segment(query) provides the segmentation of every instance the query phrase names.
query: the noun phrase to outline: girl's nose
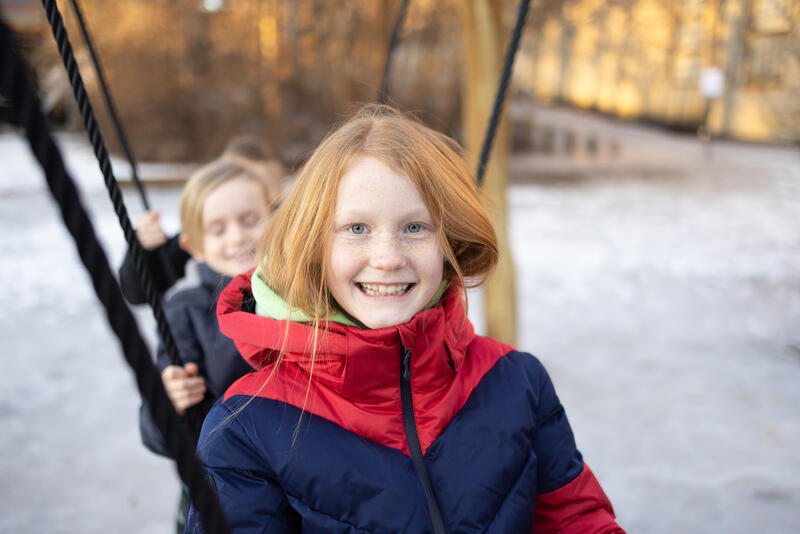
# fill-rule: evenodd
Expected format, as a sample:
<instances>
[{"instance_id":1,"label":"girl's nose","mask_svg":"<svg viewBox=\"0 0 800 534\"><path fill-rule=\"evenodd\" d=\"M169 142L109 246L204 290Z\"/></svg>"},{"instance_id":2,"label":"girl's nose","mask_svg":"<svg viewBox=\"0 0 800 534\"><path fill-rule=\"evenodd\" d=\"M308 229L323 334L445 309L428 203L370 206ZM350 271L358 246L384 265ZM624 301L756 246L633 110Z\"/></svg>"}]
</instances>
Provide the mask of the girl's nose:
<instances>
[{"instance_id":1,"label":"girl's nose","mask_svg":"<svg viewBox=\"0 0 800 534\"><path fill-rule=\"evenodd\" d=\"M374 238L370 253L370 265L376 269L389 270L394 270L399 269L405 266L407 259L404 251L401 245L393 235L380 234Z\"/></svg>"},{"instance_id":2,"label":"girl's nose","mask_svg":"<svg viewBox=\"0 0 800 534\"><path fill-rule=\"evenodd\" d=\"M234 244L241 244L245 239L245 231L240 225L236 224L232 224L230 227L229 233L228 235L229 243Z\"/></svg>"}]
</instances>

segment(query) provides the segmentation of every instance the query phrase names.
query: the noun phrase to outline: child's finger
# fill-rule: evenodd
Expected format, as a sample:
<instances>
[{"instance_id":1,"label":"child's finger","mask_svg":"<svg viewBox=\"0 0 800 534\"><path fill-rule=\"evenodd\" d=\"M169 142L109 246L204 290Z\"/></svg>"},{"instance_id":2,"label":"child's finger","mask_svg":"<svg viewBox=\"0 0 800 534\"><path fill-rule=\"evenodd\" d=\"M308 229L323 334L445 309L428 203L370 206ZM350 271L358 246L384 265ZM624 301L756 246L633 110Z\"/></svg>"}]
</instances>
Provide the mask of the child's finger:
<instances>
[{"instance_id":1,"label":"child's finger","mask_svg":"<svg viewBox=\"0 0 800 534\"><path fill-rule=\"evenodd\" d=\"M205 392L205 385L201 383L200 387L190 389L168 390L167 393L177 412L182 415L186 409L200 402L204 398Z\"/></svg>"},{"instance_id":2,"label":"child's finger","mask_svg":"<svg viewBox=\"0 0 800 534\"><path fill-rule=\"evenodd\" d=\"M206 386L204 378L199 375L199 368L196 363L191 362L183 366L169 365L162 372L162 380L164 384L166 392L177 412L182 415L186 410L202 401L206 392Z\"/></svg>"},{"instance_id":3,"label":"child's finger","mask_svg":"<svg viewBox=\"0 0 800 534\"><path fill-rule=\"evenodd\" d=\"M201 378L196 379L191 379L191 381L184 382L180 387L179 391L184 394L189 395L198 394L203 395L206 390L205 382Z\"/></svg>"},{"instance_id":4,"label":"child's finger","mask_svg":"<svg viewBox=\"0 0 800 534\"><path fill-rule=\"evenodd\" d=\"M177 410L179 414L183 415L187 409L193 406L199 404L203 398L202 394L198 396L187 397L181 398L178 402L174 403Z\"/></svg>"},{"instance_id":5,"label":"child's finger","mask_svg":"<svg viewBox=\"0 0 800 534\"><path fill-rule=\"evenodd\" d=\"M141 228L137 230L137 234L143 237L157 237L164 234L159 228L155 228L142 226Z\"/></svg>"},{"instance_id":6,"label":"child's finger","mask_svg":"<svg viewBox=\"0 0 800 534\"><path fill-rule=\"evenodd\" d=\"M149 249L155 248L164 243L167 239L160 224L160 212L155 210L144 212L137 222L136 229L136 233L139 240L144 248Z\"/></svg>"},{"instance_id":7,"label":"child's finger","mask_svg":"<svg viewBox=\"0 0 800 534\"><path fill-rule=\"evenodd\" d=\"M174 400L181 402L185 402L188 400L193 400L197 402L202 399L205 393L205 388L205 387L188 390L183 390L175 393Z\"/></svg>"},{"instance_id":8,"label":"child's finger","mask_svg":"<svg viewBox=\"0 0 800 534\"><path fill-rule=\"evenodd\" d=\"M193 362L191 362L184 365L184 369L186 372L188 376L197 376L199 372L199 368L197 364Z\"/></svg>"},{"instance_id":9,"label":"child's finger","mask_svg":"<svg viewBox=\"0 0 800 534\"><path fill-rule=\"evenodd\" d=\"M183 392L180 396L176 397L179 404L183 407L188 407L198 403L204 398L205 390L203 387L203 389L187 391Z\"/></svg>"},{"instance_id":10,"label":"child's finger","mask_svg":"<svg viewBox=\"0 0 800 534\"><path fill-rule=\"evenodd\" d=\"M188 405L191 406L196 404L200 402L204 397L205 390L201 390L203 391L198 391L191 394L186 397Z\"/></svg>"},{"instance_id":11,"label":"child's finger","mask_svg":"<svg viewBox=\"0 0 800 534\"><path fill-rule=\"evenodd\" d=\"M184 368L179 366L173 365L168 365L162 372L162 380L172 380L186 376L186 372Z\"/></svg>"},{"instance_id":12,"label":"child's finger","mask_svg":"<svg viewBox=\"0 0 800 534\"><path fill-rule=\"evenodd\" d=\"M166 242L167 240L166 236L160 228L154 229L148 229L144 227L141 227L136 230L137 237L144 248L149 249L155 248Z\"/></svg>"},{"instance_id":13,"label":"child's finger","mask_svg":"<svg viewBox=\"0 0 800 534\"><path fill-rule=\"evenodd\" d=\"M205 383L202 377L184 377L186 376L168 380L164 383L167 387L177 393L193 391L200 389L205 389Z\"/></svg>"},{"instance_id":14,"label":"child's finger","mask_svg":"<svg viewBox=\"0 0 800 534\"><path fill-rule=\"evenodd\" d=\"M148 224L154 221L158 221L160 217L160 210L148 210L141 215L137 221L137 226L144 225Z\"/></svg>"}]
</instances>

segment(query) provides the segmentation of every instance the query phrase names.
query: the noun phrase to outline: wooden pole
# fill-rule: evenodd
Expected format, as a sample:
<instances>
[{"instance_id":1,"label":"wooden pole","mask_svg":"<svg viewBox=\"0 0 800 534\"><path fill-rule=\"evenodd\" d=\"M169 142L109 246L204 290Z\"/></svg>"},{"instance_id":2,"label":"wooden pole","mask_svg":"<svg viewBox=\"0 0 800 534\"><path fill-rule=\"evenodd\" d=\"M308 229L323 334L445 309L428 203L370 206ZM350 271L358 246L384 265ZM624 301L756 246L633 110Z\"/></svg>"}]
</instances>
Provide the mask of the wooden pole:
<instances>
[{"instance_id":1,"label":"wooden pole","mask_svg":"<svg viewBox=\"0 0 800 534\"><path fill-rule=\"evenodd\" d=\"M508 39L508 30L503 26L501 16L502 2L489 0L465 0L459 3L462 33L464 74L462 78L462 121L464 126L465 146L471 166L475 168L501 73L505 43ZM485 286L485 312L488 335L515 346L517 338L517 316L515 275L508 236L506 190L510 149L510 132L505 111L498 128L492 153L487 166L483 188L498 236L500 249L500 259L497 269Z\"/></svg>"}]
</instances>

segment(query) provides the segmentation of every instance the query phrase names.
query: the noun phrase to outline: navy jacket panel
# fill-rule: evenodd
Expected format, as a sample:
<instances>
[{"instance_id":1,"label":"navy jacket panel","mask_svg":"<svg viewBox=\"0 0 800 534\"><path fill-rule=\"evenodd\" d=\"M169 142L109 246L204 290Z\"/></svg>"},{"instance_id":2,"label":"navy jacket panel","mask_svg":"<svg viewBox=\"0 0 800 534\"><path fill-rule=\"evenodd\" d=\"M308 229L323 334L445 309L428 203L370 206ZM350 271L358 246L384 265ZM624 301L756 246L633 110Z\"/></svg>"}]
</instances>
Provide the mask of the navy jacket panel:
<instances>
[{"instance_id":1,"label":"navy jacket panel","mask_svg":"<svg viewBox=\"0 0 800 534\"><path fill-rule=\"evenodd\" d=\"M432 532L424 494L410 458L398 450L357 435L321 417L310 414L277 400L239 395L217 403L207 418L197 452L215 484L225 511L236 532L371 532ZM566 419L551 416L561 408L543 366L529 354L514 352L500 359L475 388L466 403L426 453L425 458L449 532L531 533L536 496L542 488L571 481L584 467ZM201 532L194 509L187 532Z\"/></svg>"},{"instance_id":2,"label":"navy jacket panel","mask_svg":"<svg viewBox=\"0 0 800 534\"><path fill-rule=\"evenodd\" d=\"M475 389L467 402L425 455L442 507L451 511L445 514L451 532L530 532L536 495L568 483L580 474L583 467L583 459L576 446L572 432L547 372L538 359L529 354L514 351L501 358ZM466 488L476 493L473 500L465 500ZM553 418L552 413L560 413L563 417Z\"/></svg>"},{"instance_id":3,"label":"navy jacket panel","mask_svg":"<svg viewBox=\"0 0 800 534\"><path fill-rule=\"evenodd\" d=\"M376 443L352 433L327 420L278 401L241 395L215 404L205 421L198 453L216 487L220 502L235 532L262 532L248 529L252 521L269 527L264 531L317 533L338 532L430 532L425 499L409 458L397 450ZM272 493L277 489L291 505L291 512L280 506L282 500ZM193 510L190 515L190 532L202 532L198 523L191 520L197 513ZM302 529L291 530L291 525L298 525L302 519Z\"/></svg>"}]
</instances>

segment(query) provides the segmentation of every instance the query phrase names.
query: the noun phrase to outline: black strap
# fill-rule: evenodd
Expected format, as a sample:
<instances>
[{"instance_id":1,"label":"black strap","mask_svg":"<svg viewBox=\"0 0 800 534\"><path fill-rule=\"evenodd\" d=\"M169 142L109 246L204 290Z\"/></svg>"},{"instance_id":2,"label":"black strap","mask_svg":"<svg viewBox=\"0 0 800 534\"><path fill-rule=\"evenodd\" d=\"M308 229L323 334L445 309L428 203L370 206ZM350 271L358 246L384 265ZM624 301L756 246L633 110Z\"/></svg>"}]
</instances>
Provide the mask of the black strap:
<instances>
[{"instance_id":1,"label":"black strap","mask_svg":"<svg viewBox=\"0 0 800 534\"><path fill-rule=\"evenodd\" d=\"M190 489L192 500L201 515L204 527L208 533L231 532L219 507L215 495L207 484L202 467L193 454L194 442L180 430L181 423L165 393L159 374L133 317L124 300L104 252L97 239L90 221L82 205L75 185L65 168L61 155L52 137L38 98L6 25L0 20L0 92L10 103L17 121L23 126L31 149L43 171L51 194L59 206L64 223L72 236L79 255L91 279L96 295L105 308L109 324L119 340L123 354L135 372L137 385L141 394L153 408L153 415L160 429L167 438L167 445L177 459L177 467L182 480Z\"/></svg>"},{"instance_id":2,"label":"black strap","mask_svg":"<svg viewBox=\"0 0 800 534\"><path fill-rule=\"evenodd\" d=\"M478 187L482 187L485 172L502 110L515 58L527 16L530 0L520 0L516 22L505 56L504 65L486 134L482 146L476 174L476 180Z\"/></svg>"}]
</instances>

